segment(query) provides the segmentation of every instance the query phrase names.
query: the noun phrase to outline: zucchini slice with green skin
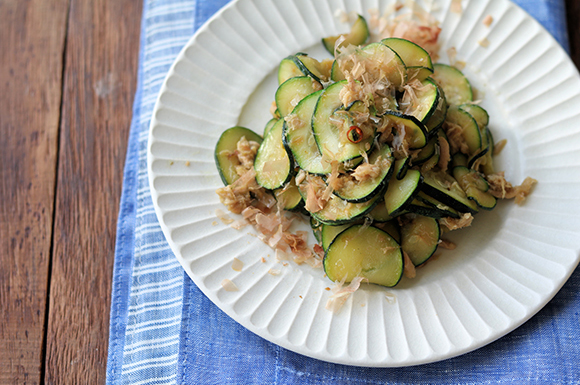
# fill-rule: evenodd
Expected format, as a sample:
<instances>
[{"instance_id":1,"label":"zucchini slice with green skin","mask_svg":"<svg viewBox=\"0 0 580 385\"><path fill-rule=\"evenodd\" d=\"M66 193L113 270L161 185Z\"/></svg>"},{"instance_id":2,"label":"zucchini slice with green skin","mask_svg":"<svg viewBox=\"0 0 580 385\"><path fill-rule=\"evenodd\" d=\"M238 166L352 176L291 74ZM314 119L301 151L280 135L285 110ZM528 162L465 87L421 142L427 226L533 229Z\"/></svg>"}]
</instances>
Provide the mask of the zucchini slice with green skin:
<instances>
[{"instance_id":1,"label":"zucchini slice with green skin","mask_svg":"<svg viewBox=\"0 0 580 385\"><path fill-rule=\"evenodd\" d=\"M407 109L405 114L413 116L425 125L427 123L437 108L438 107L441 96L439 92L439 87L430 79L426 79L421 82L422 86L414 90L414 98L409 102L414 104ZM414 101L416 97L416 102ZM405 98L404 94L403 98Z\"/></svg>"},{"instance_id":2,"label":"zucchini slice with green skin","mask_svg":"<svg viewBox=\"0 0 580 385\"><path fill-rule=\"evenodd\" d=\"M263 131L263 135L261 136L265 137L267 133L274 125L277 121L279 119L275 118L273 118L269 120L265 126Z\"/></svg>"},{"instance_id":3,"label":"zucchini slice with green skin","mask_svg":"<svg viewBox=\"0 0 580 385\"><path fill-rule=\"evenodd\" d=\"M388 184L387 190L384 196L385 204L389 215L396 216L404 210L407 204L411 202L418 191L421 184L422 178L421 172L417 170L408 170L403 179L391 178ZM395 163L395 174L403 165L405 160L400 160Z\"/></svg>"},{"instance_id":4,"label":"zucchini slice with green skin","mask_svg":"<svg viewBox=\"0 0 580 385\"><path fill-rule=\"evenodd\" d=\"M386 232L390 235L400 244L401 239L400 234L400 227L397 221L395 220L389 220L389 221L382 223L377 224L375 227L377 227Z\"/></svg>"},{"instance_id":5,"label":"zucchini slice with green skin","mask_svg":"<svg viewBox=\"0 0 580 385\"><path fill-rule=\"evenodd\" d=\"M448 104L456 106L473 101L473 90L468 80L459 69L452 66L440 63L436 63L433 67L435 72L430 76L443 88Z\"/></svg>"},{"instance_id":6,"label":"zucchini slice with green skin","mask_svg":"<svg viewBox=\"0 0 580 385\"><path fill-rule=\"evenodd\" d=\"M340 225L352 222L361 219L373 209L381 195L377 195L367 202L357 203L348 202L334 195L333 195L324 208L316 213L311 213L311 215L321 222L331 225Z\"/></svg>"},{"instance_id":7,"label":"zucchini slice with green skin","mask_svg":"<svg viewBox=\"0 0 580 385\"><path fill-rule=\"evenodd\" d=\"M464 191L458 183L457 180L450 175L444 172L439 172L429 171L424 173L423 174L423 182L421 189L424 193L438 200L445 205L446 205L461 213L469 213L474 214L478 212L478 207L476 203L468 198Z\"/></svg>"},{"instance_id":8,"label":"zucchini slice with green skin","mask_svg":"<svg viewBox=\"0 0 580 385\"><path fill-rule=\"evenodd\" d=\"M345 80L345 77L343 73L339 67L338 62L334 60L331 68L331 72L330 79L335 82Z\"/></svg>"},{"instance_id":9,"label":"zucchini slice with green skin","mask_svg":"<svg viewBox=\"0 0 580 385\"><path fill-rule=\"evenodd\" d=\"M357 277L363 277L370 283L388 287L395 286L401 279L403 272L403 256L399 243L390 235L386 232L373 226L367 227L360 225L354 225L338 234L327 250L323 262L325 272L330 280L350 282Z\"/></svg>"},{"instance_id":10,"label":"zucchini slice with green skin","mask_svg":"<svg viewBox=\"0 0 580 385\"><path fill-rule=\"evenodd\" d=\"M457 153L452 156L451 163L451 167L454 168L460 166L468 167L468 160L465 154L459 153Z\"/></svg>"},{"instance_id":11,"label":"zucchini slice with green skin","mask_svg":"<svg viewBox=\"0 0 580 385\"><path fill-rule=\"evenodd\" d=\"M366 20L363 16L359 15L357 19L353 25L352 24L351 30L348 34L344 34L323 38L322 42L327 51L333 56L335 55L335 44L338 39L342 36L344 36L344 41L340 45L340 47L345 47L352 44L356 46L364 44L369 39L370 33Z\"/></svg>"},{"instance_id":12,"label":"zucchini slice with green skin","mask_svg":"<svg viewBox=\"0 0 580 385\"><path fill-rule=\"evenodd\" d=\"M448 105L443 89L436 83L438 89L439 99L434 111L432 113L430 117L425 124L429 137L434 136L439 130L442 126L446 118L447 113L448 109Z\"/></svg>"},{"instance_id":13,"label":"zucchini slice with green skin","mask_svg":"<svg viewBox=\"0 0 580 385\"><path fill-rule=\"evenodd\" d=\"M275 96L276 105L282 118L289 114L303 98L317 91L322 89L322 85L311 77L309 76L302 76L298 77L294 77L287 80L278 87Z\"/></svg>"},{"instance_id":14,"label":"zucchini slice with green skin","mask_svg":"<svg viewBox=\"0 0 580 385\"><path fill-rule=\"evenodd\" d=\"M325 70L321 63L317 60L303 53L295 54L295 58L298 62L299 66L301 66L305 74L312 77L320 83L328 81L330 74L328 70Z\"/></svg>"},{"instance_id":15,"label":"zucchini slice with green skin","mask_svg":"<svg viewBox=\"0 0 580 385\"><path fill-rule=\"evenodd\" d=\"M298 188L295 182L295 178L293 176L288 183L283 187L274 190L274 195L276 199L284 210L291 211L296 211L300 210L303 205L303 200Z\"/></svg>"},{"instance_id":16,"label":"zucchini slice with green skin","mask_svg":"<svg viewBox=\"0 0 580 385\"><path fill-rule=\"evenodd\" d=\"M469 113L454 106L453 106L448 109L446 120L462 128L462 133L469 150L469 154L466 154L470 157L479 152L482 148L482 140L479 128L474 118Z\"/></svg>"},{"instance_id":17,"label":"zucchini slice with green skin","mask_svg":"<svg viewBox=\"0 0 580 385\"><path fill-rule=\"evenodd\" d=\"M318 243L322 242L321 234L322 226L323 224L317 220L313 217L310 217L310 225L314 235Z\"/></svg>"},{"instance_id":18,"label":"zucchini slice with green skin","mask_svg":"<svg viewBox=\"0 0 580 385\"><path fill-rule=\"evenodd\" d=\"M441 233L439 224L436 219L420 215L411 217L409 222L405 223L401 226L401 246L403 251L407 254L414 265L418 266L423 264L433 255L437 248Z\"/></svg>"},{"instance_id":19,"label":"zucchini slice with green skin","mask_svg":"<svg viewBox=\"0 0 580 385\"><path fill-rule=\"evenodd\" d=\"M391 37L381 40L381 43L386 45L397 53L404 62L407 69L409 79L417 79L421 82L434 73L431 57L422 47L410 41L400 38Z\"/></svg>"},{"instance_id":20,"label":"zucchini slice with green skin","mask_svg":"<svg viewBox=\"0 0 580 385\"><path fill-rule=\"evenodd\" d=\"M435 208L436 208L439 213L437 214L437 218L451 217L452 218L459 219L460 217L459 213L455 210L449 206L445 205L436 199L426 194L422 190L417 194L416 199L430 205Z\"/></svg>"},{"instance_id":21,"label":"zucchini slice with green skin","mask_svg":"<svg viewBox=\"0 0 580 385\"><path fill-rule=\"evenodd\" d=\"M481 171L486 175L495 173L495 170L493 162L494 140L491 131L486 127L485 132L482 136L485 135L487 142L489 150L485 156L486 157L485 161L481 163Z\"/></svg>"},{"instance_id":22,"label":"zucchini slice with green skin","mask_svg":"<svg viewBox=\"0 0 580 385\"><path fill-rule=\"evenodd\" d=\"M388 222L394 218L390 214L389 216L386 206L383 201L379 202L378 202L376 206L370 211L368 215L373 222L382 223Z\"/></svg>"},{"instance_id":23,"label":"zucchini slice with green skin","mask_svg":"<svg viewBox=\"0 0 580 385\"><path fill-rule=\"evenodd\" d=\"M397 160L397 163L395 167L395 177L399 180L403 179L410 168L412 159L410 155L408 157L401 159Z\"/></svg>"},{"instance_id":24,"label":"zucchini slice with green skin","mask_svg":"<svg viewBox=\"0 0 580 385\"><path fill-rule=\"evenodd\" d=\"M393 144L396 148L397 138L401 133L404 135L405 139L409 145L409 150L422 149L427 143L427 134L425 126L413 116L404 114L396 111L387 111L383 116L391 121L396 132L395 139L393 140ZM402 139L398 140L402 142Z\"/></svg>"},{"instance_id":25,"label":"zucchini slice with green skin","mask_svg":"<svg viewBox=\"0 0 580 385\"><path fill-rule=\"evenodd\" d=\"M254 141L261 145L262 141L262 137L251 130L247 128L239 126L234 126L223 132L216 145L214 153L215 162L221 179L226 186L236 181L239 177L235 169L240 164L236 155L238 141L244 136L248 141Z\"/></svg>"},{"instance_id":26,"label":"zucchini slice with green skin","mask_svg":"<svg viewBox=\"0 0 580 385\"><path fill-rule=\"evenodd\" d=\"M361 219L372 210L381 196L378 194L370 200L362 203L353 203L344 200L333 194L324 207L320 210L316 212L309 212L309 214L319 222L335 226L353 222L359 219ZM304 201L306 202L308 197L307 195L308 183L303 183L298 186ZM322 182L322 177L311 176L315 178L319 178Z\"/></svg>"},{"instance_id":27,"label":"zucchini slice with green skin","mask_svg":"<svg viewBox=\"0 0 580 385\"><path fill-rule=\"evenodd\" d=\"M270 190L274 190L282 187L289 182L293 174L292 161L289 154L285 148L282 141L282 135L284 120L280 119L268 133L258 150L254 163L254 168L256 172L256 180L259 185Z\"/></svg>"},{"instance_id":28,"label":"zucchini slice with green skin","mask_svg":"<svg viewBox=\"0 0 580 385\"><path fill-rule=\"evenodd\" d=\"M465 192L467 197L472 200L481 208L487 210L491 210L496 206L497 200L494 196L487 192L489 188L487 180L476 171L461 166L453 168L453 175L461 187Z\"/></svg>"},{"instance_id":29,"label":"zucchini slice with green skin","mask_svg":"<svg viewBox=\"0 0 580 385\"><path fill-rule=\"evenodd\" d=\"M310 173L321 175L332 172L330 163L324 160L316 142L312 128L312 117L319 98L323 91L321 90L309 95L302 99L287 118L284 124L284 129L283 138L284 144L292 154L295 161L300 168Z\"/></svg>"},{"instance_id":30,"label":"zucchini slice with green skin","mask_svg":"<svg viewBox=\"0 0 580 385\"><path fill-rule=\"evenodd\" d=\"M289 79L296 77L306 76L308 74L304 72L304 68L297 63L297 59L294 55L290 55L282 60L279 65L277 74L278 84L280 85Z\"/></svg>"},{"instance_id":31,"label":"zucchini slice with green skin","mask_svg":"<svg viewBox=\"0 0 580 385\"><path fill-rule=\"evenodd\" d=\"M459 106L459 109L465 111L471 115L475 120L481 132L485 130L489 123L489 115L487 111L482 107L478 105L469 103L466 103Z\"/></svg>"},{"instance_id":32,"label":"zucchini slice with green skin","mask_svg":"<svg viewBox=\"0 0 580 385\"><path fill-rule=\"evenodd\" d=\"M324 251L326 251L332 242L336 237L336 236L349 227L353 224L347 224L343 225L333 226L327 224L323 224L321 228L321 244Z\"/></svg>"},{"instance_id":33,"label":"zucchini slice with green skin","mask_svg":"<svg viewBox=\"0 0 580 385\"><path fill-rule=\"evenodd\" d=\"M419 165L424 163L428 160L435 155L437 147L438 139L437 137L432 137L428 142L426 146L421 149L417 155L413 160L413 165Z\"/></svg>"},{"instance_id":34,"label":"zucchini slice with green skin","mask_svg":"<svg viewBox=\"0 0 580 385\"><path fill-rule=\"evenodd\" d=\"M339 162L346 162L359 157L370 149L374 139L374 133L364 138L358 143L353 143L346 140L346 133L351 125L345 116L343 127L339 127L332 121L339 117L335 113L343 107L342 103L339 96L340 92L347 83L345 80L340 82L334 83L326 88L318 100L312 119L312 127L318 147L323 156L331 160L336 160ZM341 136L341 130L346 131Z\"/></svg>"},{"instance_id":35,"label":"zucchini slice with green skin","mask_svg":"<svg viewBox=\"0 0 580 385\"><path fill-rule=\"evenodd\" d=\"M379 167L380 171L376 177L357 181L353 176L345 176L343 181L342 186L334 191L334 194L349 202L358 203L370 200L376 195L381 193L385 188L390 178L394 168L394 159L390 147L386 144L374 149L370 154L368 164ZM363 163L353 170L355 174L358 168L367 167L367 163Z\"/></svg>"}]
</instances>

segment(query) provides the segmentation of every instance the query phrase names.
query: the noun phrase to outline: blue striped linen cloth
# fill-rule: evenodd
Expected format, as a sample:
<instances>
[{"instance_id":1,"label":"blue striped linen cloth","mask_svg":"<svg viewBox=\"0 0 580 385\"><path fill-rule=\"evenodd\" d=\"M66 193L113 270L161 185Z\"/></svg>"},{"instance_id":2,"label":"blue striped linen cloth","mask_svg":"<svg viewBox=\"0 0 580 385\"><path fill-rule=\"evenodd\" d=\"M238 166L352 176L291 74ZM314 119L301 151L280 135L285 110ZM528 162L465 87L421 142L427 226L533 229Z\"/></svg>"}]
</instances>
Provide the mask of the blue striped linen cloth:
<instances>
[{"instance_id":1,"label":"blue striped linen cloth","mask_svg":"<svg viewBox=\"0 0 580 385\"><path fill-rule=\"evenodd\" d=\"M541 311L523 326L496 342L466 355L437 363L408 368L386 369L362 368L331 364L308 358L283 349L251 333L232 320L206 298L184 272L172 253L162 233L154 211L147 179L146 154L149 122L157 95L169 68L181 49L200 26L228 1L221 0L145 0L142 22L137 92L135 98L124 177L118 224L111 306L107 384L327 384L398 383L402 384L437 383L472 384L489 383L580 384L580 294L580 272L576 271L555 298ZM564 47L568 46L563 0L517 0L518 4L539 20Z\"/></svg>"}]
</instances>

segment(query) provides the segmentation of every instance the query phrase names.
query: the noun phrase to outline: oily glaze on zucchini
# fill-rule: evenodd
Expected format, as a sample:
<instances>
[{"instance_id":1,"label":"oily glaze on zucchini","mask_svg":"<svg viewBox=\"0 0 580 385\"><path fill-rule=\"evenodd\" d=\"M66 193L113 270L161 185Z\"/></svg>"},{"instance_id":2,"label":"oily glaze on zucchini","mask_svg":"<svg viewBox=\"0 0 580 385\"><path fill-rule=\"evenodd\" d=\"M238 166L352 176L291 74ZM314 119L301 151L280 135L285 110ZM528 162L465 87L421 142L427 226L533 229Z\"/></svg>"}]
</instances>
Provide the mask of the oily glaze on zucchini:
<instances>
[{"instance_id":1,"label":"oily glaze on zucchini","mask_svg":"<svg viewBox=\"0 0 580 385\"><path fill-rule=\"evenodd\" d=\"M259 148L254 162L254 166L256 173L256 180L259 185L267 189L272 190L283 187L290 180L293 175L293 168L291 159L282 142L282 133L284 120L280 119L268 133Z\"/></svg>"},{"instance_id":2,"label":"oily glaze on zucchini","mask_svg":"<svg viewBox=\"0 0 580 385\"><path fill-rule=\"evenodd\" d=\"M387 111L383 116L391 121L396 132L396 136L403 136L409 145L409 149L419 149L424 147L427 143L427 134L425 126L413 116L404 114L396 111ZM396 148L397 139L392 142ZM398 140L402 142L402 139Z\"/></svg>"},{"instance_id":3,"label":"oily glaze on zucchini","mask_svg":"<svg viewBox=\"0 0 580 385\"><path fill-rule=\"evenodd\" d=\"M322 89L322 85L311 77L309 76L302 76L300 77L294 77L287 80L282 84L278 88L275 95L275 102L281 116L282 118L289 114L300 101L305 97L317 91Z\"/></svg>"},{"instance_id":4,"label":"oily glaze on zucchini","mask_svg":"<svg viewBox=\"0 0 580 385\"><path fill-rule=\"evenodd\" d=\"M430 55L420 46L410 41L404 39L391 37L381 40L381 43L386 45L397 53L403 61L407 69L409 79L418 79L419 81L423 81L433 73L433 66Z\"/></svg>"},{"instance_id":5,"label":"oily glaze on zucchini","mask_svg":"<svg viewBox=\"0 0 580 385\"><path fill-rule=\"evenodd\" d=\"M403 250L409 257L416 267L424 263L433 255L437 248L440 237L440 227L438 221L433 218L418 215L416 216L408 216L405 223L401 227L401 246Z\"/></svg>"},{"instance_id":6,"label":"oily glaze on zucchini","mask_svg":"<svg viewBox=\"0 0 580 385\"><path fill-rule=\"evenodd\" d=\"M307 96L299 102L285 122L283 136L284 144L291 152L296 163L303 170L313 174L323 175L331 172L331 166L329 162L323 159L315 140L312 128L312 117L319 98L323 91L322 90L313 93Z\"/></svg>"},{"instance_id":7,"label":"oily glaze on zucchini","mask_svg":"<svg viewBox=\"0 0 580 385\"><path fill-rule=\"evenodd\" d=\"M347 201L356 203L370 200L376 195L380 194L385 188L394 168L394 159L389 145L384 145L374 149L371 153L368 159L368 163L362 163L355 168L352 173L345 177L341 187L335 190L334 193L341 198ZM357 175L363 168L367 168L370 166L380 169L375 177L369 177L360 181L350 175Z\"/></svg>"},{"instance_id":8,"label":"oily glaze on zucchini","mask_svg":"<svg viewBox=\"0 0 580 385\"><path fill-rule=\"evenodd\" d=\"M357 19L351 28L351 31L347 34L345 34L327 37L322 39L322 42L327 51L333 56L335 55L335 43L339 38L344 37L343 41L340 45L341 47L345 47L349 45L354 45L356 46L364 44L368 39L370 35L370 32L365 18L359 15Z\"/></svg>"},{"instance_id":9,"label":"oily glaze on zucchini","mask_svg":"<svg viewBox=\"0 0 580 385\"><path fill-rule=\"evenodd\" d=\"M247 128L239 126L234 126L223 132L218 141L215 148L214 155L215 160L219 175L225 185L233 184L239 177L235 168L240 164L235 154L239 140L243 137L250 141L254 141L261 145L263 138L251 130Z\"/></svg>"},{"instance_id":10,"label":"oily glaze on zucchini","mask_svg":"<svg viewBox=\"0 0 580 385\"><path fill-rule=\"evenodd\" d=\"M417 170L408 170L403 179L392 178L389 182L384 198L385 204L389 215L395 216L405 209L405 206L412 201L415 195L419 190L422 179L421 172ZM400 160L395 163L395 173L397 173L399 168L403 166L405 160Z\"/></svg>"},{"instance_id":11,"label":"oily glaze on zucchini","mask_svg":"<svg viewBox=\"0 0 580 385\"><path fill-rule=\"evenodd\" d=\"M348 118L348 114L337 113L343 106L340 97L340 92L347 83L344 81L334 83L326 88L318 100L312 119L312 127L317 144L320 151L327 159L345 162L360 157L362 153L369 150L374 139L374 132L356 143L349 142L345 135L341 135L341 131L344 132L348 131L348 127L352 125ZM343 126L338 128L337 124Z\"/></svg>"},{"instance_id":12,"label":"oily glaze on zucchini","mask_svg":"<svg viewBox=\"0 0 580 385\"><path fill-rule=\"evenodd\" d=\"M434 72L431 77L442 87L448 103L456 106L473 101L473 90L468 80L461 71L454 67L442 63L438 63L433 66Z\"/></svg>"},{"instance_id":13,"label":"oily glaze on zucchini","mask_svg":"<svg viewBox=\"0 0 580 385\"><path fill-rule=\"evenodd\" d=\"M444 172L428 171L430 172L423 173L423 182L421 189L424 193L438 200L444 204L462 213L469 213L474 214L478 212L478 208L475 202L469 199L454 177Z\"/></svg>"},{"instance_id":14,"label":"oily glaze on zucchini","mask_svg":"<svg viewBox=\"0 0 580 385\"><path fill-rule=\"evenodd\" d=\"M350 282L357 277L363 277L370 283L388 287L394 286L400 281L403 271L403 258L400 246L394 238L386 232L373 226L367 227L360 225L353 225L337 235L326 251L323 263L325 272L330 280Z\"/></svg>"}]
</instances>

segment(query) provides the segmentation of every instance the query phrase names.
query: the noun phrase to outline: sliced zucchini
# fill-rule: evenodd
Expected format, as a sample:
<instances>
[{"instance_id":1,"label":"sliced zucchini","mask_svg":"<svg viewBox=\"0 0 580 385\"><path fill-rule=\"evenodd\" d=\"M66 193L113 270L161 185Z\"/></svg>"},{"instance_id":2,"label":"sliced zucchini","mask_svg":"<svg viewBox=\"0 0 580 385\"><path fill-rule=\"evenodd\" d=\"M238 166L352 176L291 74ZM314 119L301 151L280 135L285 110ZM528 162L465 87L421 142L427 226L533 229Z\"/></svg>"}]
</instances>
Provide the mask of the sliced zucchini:
<instances>
[{"instance_id":1,"label":"sliced zucchini","mask_svg":"<svg viewBox=\"0 0 580 385\"><path fill-rule=\"evenodd\" d=\"M468 113L452 105L448 110L446 120L462 128L462 133L469 150L469 154L466 154L470 157L479 152L482 148L482 140L479 128L474 118Z\"/></svg>"},{"instance_id":2,"label":"sliced zucchini","mask_svg":"<svg viewBox=\"0 0 580 385\"><path fill-rule=\"evenodd\" d=\"M375 227L377 227L386 232L390 235L400 244L401 237L400 236L400 227L397 220L390 220L382 223L378 223Z\"/></svg>"},{"instance_id":3,"label":"sliced zucchini","mask_svg":"<svg viewBox=\"0 0 580 385\"><path fill-rule=\"evenodd\" d=\"M295 56L292 55L285 58L280 62L277 75L278 82L279 86L289 79L296 77L306 76L308 74L304 72L302 67L298 64Z\"/></svg>"},{"instance_id":4,"label":"sliced zucchini","mask_svg":"<svg viewBox=\"0 0 580 385\"><path fill-rule=\"evenodd\" d=\"M471 115L475 120L481 132L485 130L489 123L489 115L485 109L478 105L470 103L466 103L459 106L459 109L465 111Z\"/></svg>"},{"instance_id":5,"label":"sliced zucchini","mask_svg":"<svg viewBox=\"0 0 580 385\"><path fill-rule=\"evenodd\" d=\"M431 138L435 133L439 132L439 130L442 126L446 118L448 108L448 104L443 90L437 83L434 84L437 84L439 97L437 105L435 109L428 120L425 124L428 133Z\"/></svg>"},{"instance_id":6,"label":"sliced zucchini","mask_svg":"<svg viewBox=\"0 0 580 385\"><path fill-rule=\"evenodd\" d=\"M404 210L406 205L411 202L418 191L422 180L421 172L417 170L408 170L403 179L391 178L388 184L387 190L384 196L385 204L389 215L395 216ZM395 174L403 165L405 160L400 160L395 163Z\"/></svg>"},{"instance_id":7,"label":"sliced zucchini","mask_svg":"<svg viewBox=\"0 0 580 385\"><path fill-rule=\"evenodd\" d=\"M485 161L482 162L480 168L483 173L487 175L495 173L495 170L493 160L494 144L494 140L491 131L487 127L484 134L487 140L489 150L485 156Z\"/></svg>"},{"instance_id":8,"label":"sliced zucchini","mask_svg":"<svg viewBox=\"0 0 580 385\"><path fill-rule=\"evenodd\" d=\"M268 133L258 150L254 163L254 168L256 172L256 180L259 185L267 189L274 190L282 187L290 180L293 175L293 171L292 162L290 157L282 142L282 135L284 120L280 119Z\"/></svg>"},{"instance_id":9,"label":"sliced zucchini","mask_svg":"<svg viewBox=\"0 0 580 385\"><path fill-rule=\"evenodd\" d=\"M401 279L403 272L403 258L400 246L396 240L386 232L373 226L367 227L360 225L354 225L341 232L333 241L326 252L323 263L326 274L330 280L350 282L357 277L363 277L371 283L389 287L395 286Z\"/></svg>"},{"instance_id":10,"label":"sliced zucchini","mask_svg":"<svg viewBox=\"0 0 580 385\"><path fill-rule=\"evenodd\" d=\"M225 185L229 185L236 181L239 177L236 171L236 166L241 165L236 155L238 142L243 137L250 141L254 141L261 145L262 141L262 137L251 130L247 128L239 126L235 126L228 129L222 133L216 145L214 155L215 160L219 175Z\"/></svg>"},{"instance_id":11,"label":"sliced zucchini","mask_svg":"<svg viewBox=\"0 0 580 385\"><path fill-rule=\"evenodd\" d=\"M357 171L361 170L366 167L372 165L379 168L379 172L376 177L365 179L359 181L351 174L343 177L342 185L334 191L335 194L346 201L357 203L369 200L384 190L390 178L394 168L394 159L390 147L386 144L374 149L369 156L368 163L362 163L354 169L353 174L356 175Z\"/></svg>"},{"instance_id":12,"label":"sliced zucchini","mask_svg":"<svg viewBox=\"0 0 580 385\"><path fill-rule=\"evenodd\" d=\"M321 233L322 227L323 224L314 218L314 217L310 217L310 225L314 235L318 243L321 243L322 241Z\"/></svg>"},{"instance_id":13,"label":"sliced zucchini","mask_svg":"<svg viewBox=\"0 0 580 385\"><path fill-rule=\"evenodd\" d=\"M436 199L426 194L421 190L416 196L416 200L422 201L422 202L430 205L436 208L439 212L436 216L432 216L438 218L449 217L458 219L460 216L458 212L454 209L442 203Z\"/></svg>"},{"instance_id":14,"label":"sliced zucchini","mask_svg":"<svg viewBox=\"0 0 580 385\"><path fill-rule=\"evenodd\" d=\"M438 63L433 65L434 71L432 78L443 88L448 104L456 106L473 101L473 93L472 88L469 82L462 72L456 68L442 63Z\"/></svg>"},{"instance_id":15,"label":"sliced zucchini","mask_svg":"<svg viewBox=\"0 0 580 385\"><path fill-rule=\"evenodd\" d=\"M372 210L379 198L383 198L378 194L370 200L362 203L354 203L346 201L333 194L324 207L320 210L316 212L310 212L309 214L319 222L335 226L353 222L354 221L362 218ZM299 189L304 201L307 201L308 183L303 183L299 185ZM324 181L321 177L311 176L313 178L319 178L319 184L323 185Z\"/></svg>"},{"instance_id":16,"label":"sliced zucchini","mask_svg":"<svg viewBox=\"0 0 580 385\"><path fill-rule=\"evenodd\" d=\"M452 156L451 165L452 168L460 166L468 167L468 160L465 154L463 154L458 152Z\"/></svg>"},{"instance_id":17,"label":"sliced zucchini","mask_svg":"<svg viewBox=\"0 0 580 385\"><path fill-rule=\"evenodd\" d=\"M331 68L331 72L330 79L335 82L337 82L345 79L344 73L341 70L336 60L334 60Z\"/></svg>"},{"instance_id":18,"label":"sliced zucchini","mask_svg":"<svg viewBox=\"0 0 580 385\"><path fill-rule=\"evenodd\" d=\"M378 202L376 206L370 211L368 215L372 220L373 222L382 223L389 221L394 218L392 216L388 214L388 211L384 202Z\"/></svg>"},{"instance_id":19,"label":"sliced zucchini","mask_svg":"<svg viewBox=\"0 0 580 385\"><path fill-rule=\"evenodd\" d=\"M327 37L322 39L322 42L324 46L329 53L334 56L335 54L335 43L340 37L344 37L343 41L340 45L340 47L345 47L349 45L354 45L356 46L364 44L368 39L370 35L370 32L366 21L363 16L359 15L357 19L351 27L351 31L347 34L342 34L340 35Z\"/></svg>"},{"instance_id":20,"label":"sliced zucchini","mask_svg":"<svg viewBox=\"0 0 580 385\"><path fill-rule=\"evenodd\" d=\"M295 182L295 178L293 176L288 183L284 187L274 190L274 195L276 199L283 209L289 211L296 211L300 209L303 204L303 200L298 188Z\"/></svg>"},{"instance_id":21,"label":"sliced zucchini","mask_svg":"<svg viewBox=\"0 0 580 385\"><path fill-rule=\"evenodd\" d=\"M432 137L428 142L426 146L422 148L413 160L413 165L419 165L425 162L435 155L437 147L438 139L437 137Z\"/></svg>"},{"instance_id":22,"label":"sliced zucchini","mask_svg":"<svg viewBox=\"0 0 580 385\"><path fill-rule=\"evenodd\" d=\"M340 162L346 162L359 157L364 153L370 149L374 138L374 131L366 133L363 132L366 136L356 143L350 142L347 137L347 133L351 124L348 118L348 114L343 113L343 109L339 114L335 113L340 110L343 106L339 96L340 92L347 83L346 81L341 81L328 86L321 95L316 105L312 120L312 127L318 147L323 156L330 160L336 160Z\"/></svg>"},{"instance_id":23,"label":"sliced zucchini","mask_svg":"<svg viewBox=\"0 0 580 385\"><path fill-rule=\"evenodd\" d=\"M408 77L410 79L417 79L421 82L434 73L431 57L422 47L410 41L404 39L391 37L381 40L381 43L386 45L395 51L401 58L407 67Z\"/></svg>"},{"instance_id":24,"label":"sliced zucchini","mask_svg":"<svg viewBox=\"0 0 580 385\"><path fill-rule=\"evenodd\" d=\"M414 117L424 124L428 122L431 117L438 107L440 98L439 87L430 79L426 79L421 82L421 87L415 88L413 91L414 96L408 96L407 90L403 96L403 100L410 105L405 109L405 113Z\"/></svg>"},{"instance_id":25,"label":"sliced zucchini","mask_svg":"<svg viewBox=\"0 0 580 385\"><path fill-rule=\"evenodd\" d=\"M330 72L323 66L321 62L303 53L300 53L295 55L296 60L298 60L301 67L306 75L310 76L319 82L327 82L329 79Z\"/></svg>"},{"instance_id":26,"label":"sliced zucchini","mask_svg":"<svg viewBox=\"0 0 580 385\"><path fill-rule=\"evenodd\" d=\"M323 160L322 155L317 146L312 129L312 117L319 98L323 91L321 90L313 93L302 99L287 118L284 124L284 131L283 136L284 144L292 154L297 165L302 169L310 173L321 175L331 173L331 167L329 162Z\"/></svg>"},{"instance_id":27,"label":"sliced zucchini","mask_svg":"<svg viewBox=\"0 0 580 385\"><path fill-rule=\"evenodd\" d=\"M427 134L425 126L413 116L404 114L396 111L387 111L382 117L389 119L396 130L396 136L393 142L394 147L397 148L397 143L402 142L402 139L396 139L402 135L409 145L409 149L413 150L423 148L427 143Z\"/></svg>"},{"instance_id":28,"label":"sliced zucchini","mask_svg":"<svg viewBox=\"0 0 580 385\"><path fill-rule=\"evenodd\" d=\"M437 220L433 218L422 216L413 216L406 218L410 220L406 222L401 226L401 246L403 250L409 257L415 266L423 264L433 255L437 248L441 233L439 224Z\"/></svg>"},{"instance_id":29,"label":"sliced zucchini","mask_svg":"<svg viewBox=\"0 0 580 385\"><path fill-rule=\"evenodd\" d=\"M298 77L294 77L287 80L278 87L275 96L275 101L281 117L288 115L303 98L317 91L322 89L322 85L320 83L309 76L302 76Z\"/></svg>"},{"instance_id":30,"label":"sliced zucchini","mask_svg":"<svg viewBox=\"0 0 580 385\"><path fill-rule=\"evenodd\" d=\"M324 250L326 251L332 242L336 237L340 233L353 224L347 224L343 225L333 226L326 224L322 224L321 229L321 244Z\"/></svg>"},{"instance_id":31,"label":"sliced zucchini","mask_svg":"<svg viewBox=\"0 0 580 385\"><path fill-rule=\"evenodd\" d=\"M277 118L273 118L269 120L265 126L263 132L263 137L265 137L267 133L274 125L278 119Z\"/></svg>"},{"instance_id":32,"label":"sliced zucchini","mask_svg":"<svg viewBox=\"0 0 580 385\"><path fill-rule=\"evenodd\" d=\"M462 213L468 213L475 214L478 210L477 204L468 198L463 190L455 179L450 175L444 172L439 172L430 171L423 173L423 183L421 189L428 195L438 200L444 204Z\"/></svg>"},{"instance_id":33,"label":"sliced zucchini","mask_svg":"<svg viewBox=\"0 0 580 385\"><path fill-rule=\"evenodd\" d=\"M488 192L489 185L486 179L476 171L461 166L453 168L453 173L454 177L465 192L467 197L472 200L481 208L487 210L491 210L496 206L497 200L495 197Z\"/></svg>"}]
</instances>

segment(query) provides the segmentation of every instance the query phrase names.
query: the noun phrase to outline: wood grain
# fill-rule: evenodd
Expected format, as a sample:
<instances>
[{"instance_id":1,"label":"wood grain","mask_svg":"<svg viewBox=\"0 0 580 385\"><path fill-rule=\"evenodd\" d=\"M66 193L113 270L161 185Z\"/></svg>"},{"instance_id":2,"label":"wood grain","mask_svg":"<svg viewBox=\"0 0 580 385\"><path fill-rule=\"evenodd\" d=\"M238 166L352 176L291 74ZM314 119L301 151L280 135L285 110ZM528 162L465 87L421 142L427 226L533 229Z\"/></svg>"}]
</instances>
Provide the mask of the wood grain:
<instances>
[{"instance_id":1,"label":"wood grain","mask_svg":"<svg viewBox=\"0 0 580 385\"><path fill-rule=\"evenodd\" d=\"M48 323L45 379L46 383L100 384L105 382L110 302L117 216L122 186L122 175L132 112L132 104L136 85L142 0L71 0L67 37L62 110L55 216L54 241Z\"/></svg>"},{"instance_id":2,"label":"wood grain","mask_svg":"<svg viewBox=\"0 0 580 385\"><path fill-rule=\"evenodd\" d=\"M41 379L45 325L45 313L49 274L57 155L58 151L57 134L58 134L67 7L68 0L10 0L0 2L0 121L0 256L0 384L38 384Z\"/></svg>"}]
</instances>

